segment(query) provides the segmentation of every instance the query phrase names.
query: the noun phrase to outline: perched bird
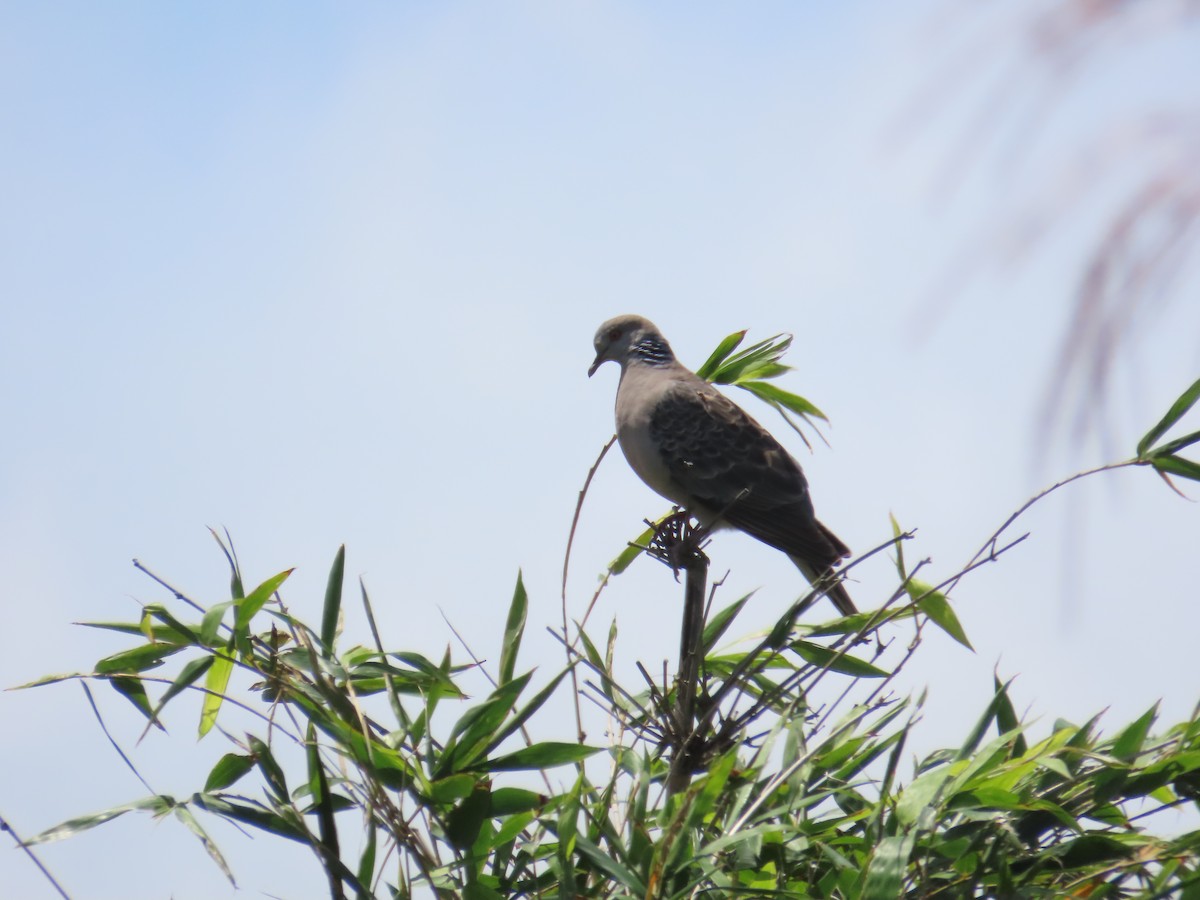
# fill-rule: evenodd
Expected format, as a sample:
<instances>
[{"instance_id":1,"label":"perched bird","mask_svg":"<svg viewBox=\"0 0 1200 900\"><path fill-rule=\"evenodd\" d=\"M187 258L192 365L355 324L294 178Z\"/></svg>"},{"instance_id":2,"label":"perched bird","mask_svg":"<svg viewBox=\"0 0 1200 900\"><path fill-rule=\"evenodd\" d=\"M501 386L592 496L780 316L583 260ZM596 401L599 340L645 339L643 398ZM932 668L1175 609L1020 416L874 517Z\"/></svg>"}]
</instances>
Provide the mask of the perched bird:
<instances>
[{"instance_id":1,"label":"perched bird","mask_svg":"<svg viewBox=\"0 0 1200 900\"><path fill-rule=\"evenodd\" d=\"M624 314L602 324L594 337L596 357L588 371L589 377L606 361L615 361L622 367L615 407L617 438L632 469L655 492L685 509L705 526L732 526L788 554L809 581L828 596L844 616L857 610L843 584L833 578L833 568L850 553L849 548L815 517L806 479L800 466L771 434L725 395L677 361L669 345L654 324L640 316Z\"/></svg>"}]
</instances>

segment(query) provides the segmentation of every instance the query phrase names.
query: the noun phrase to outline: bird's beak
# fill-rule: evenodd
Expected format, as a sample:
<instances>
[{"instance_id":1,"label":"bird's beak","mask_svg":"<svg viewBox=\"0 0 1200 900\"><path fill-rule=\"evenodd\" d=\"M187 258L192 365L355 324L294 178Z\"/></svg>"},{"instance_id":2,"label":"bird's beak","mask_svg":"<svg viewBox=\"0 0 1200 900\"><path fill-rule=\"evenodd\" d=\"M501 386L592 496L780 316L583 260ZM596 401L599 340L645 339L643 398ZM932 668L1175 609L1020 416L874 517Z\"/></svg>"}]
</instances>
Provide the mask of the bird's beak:
<instances>
[{"instance_id":1,"label":"bird's beak","mask_svg":"<svg viewBox=\"0 0 1200 900\"><path fill-rule=\"evenodd\" d=\"M597 357L589 368L587 373L589 378L592 377L599 367L605 360L602 358L602 354L597 354Z\"/></svg>"}]
</instances>

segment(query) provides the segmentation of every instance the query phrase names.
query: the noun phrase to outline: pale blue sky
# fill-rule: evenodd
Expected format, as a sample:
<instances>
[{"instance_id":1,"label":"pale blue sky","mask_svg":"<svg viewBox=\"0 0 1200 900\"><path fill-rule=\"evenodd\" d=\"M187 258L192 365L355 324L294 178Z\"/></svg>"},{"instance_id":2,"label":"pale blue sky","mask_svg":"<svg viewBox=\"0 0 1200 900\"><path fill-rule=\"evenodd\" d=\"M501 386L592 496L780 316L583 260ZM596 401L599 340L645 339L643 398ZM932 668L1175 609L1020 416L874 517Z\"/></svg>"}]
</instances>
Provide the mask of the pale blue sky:
<instances>
[{"instance_id":1,"label":"pale blue sky","mask_svg":"<svg viewBox=\"0 0 1200 900\"><path fill-rule=\"evenodd\" d=\"M451 639L440 610L482 655L492 657L519 566L532 600L525 662L549 674L560 660L542 627L558 623L561 556L576 494L611 426L615 368L586 379L594 328L610 315L637 311L657 321L682 359L696 365L727 332L795 333L790 386L831 415L830 444L810 454L763 410L750 409L790 444L808 472L820 516L858 551L887 538L889 511L921 534L907 554L949 574L1037 487L1100 460L1092 448L1038 442L1034 419L1080 261L1114 191L1099 189L1043 250L997 276L989 236L1069 170L1073 148L1116 114L1192 91L1197 54L1172 41L1088 70L1041 108L1045 85L1011 48L1012 30L940 21L938 2L835 4L654 4L419 4L297 8L296 4L7 4L0 13L2 328L0 332L0 563L6 571L0 685L87 665L123 642L69 623L137 616L137 603L167 598L129 565L133 556L207 603L224 598L228 577L205 525L229 527L251 581L297 565L285 596L297 613L315 615L335 547L348 544L347 573L367 579L388 646L439 655ZM1168 719L1185 715L1197 698L1194 659L1197 510L1137 470L1056 497L1028 517L1035 536L1006 561L964 583L956 603L977 655L932 635L903 686L931 688L923 749L958 740L986 702L993 668L1018 677L1013 697L1044 724L1109 708L1112 726L1162 698ZM0 810L23 834L145 793L109 748L75 686L0 694ZM75 898L209 898L232 893L182 828L129 815L84 837L38 850ZM1122 373L1112 437L1121 454L1200 371L1194 328L1149 325L1131 373ZM601 567L661 504L613 453L598 476L578 535L568 602L579 616ZM619 620L623 671L675 657L679 594L665 569L642 561L607 592L592 622ZM742 630L760 627L801 589L788 562L747 538L723 534L713 545L714 572L730 569L725 600L760 586ZM215 829L249 896L318 897L324 888L306 851ZM226 748L215 735L196 745L191 711L179 708L171 737L150 736L135 756L156 789L185 796ZM1005 65L1016 65L1034 119L973 113ZM53 894L17 852L0 852L0 885L23 899ZM873 606L892 586L883 559L861 568L855 598ZM99 693L113 729L130 748L140 725L119 699ZM963 137L993 118L997 134L979 142ZM362 617L351 607L348 634L365 640ZM1016 163L1003 148L1029 144Z\"/></svg>"}]
</instances>

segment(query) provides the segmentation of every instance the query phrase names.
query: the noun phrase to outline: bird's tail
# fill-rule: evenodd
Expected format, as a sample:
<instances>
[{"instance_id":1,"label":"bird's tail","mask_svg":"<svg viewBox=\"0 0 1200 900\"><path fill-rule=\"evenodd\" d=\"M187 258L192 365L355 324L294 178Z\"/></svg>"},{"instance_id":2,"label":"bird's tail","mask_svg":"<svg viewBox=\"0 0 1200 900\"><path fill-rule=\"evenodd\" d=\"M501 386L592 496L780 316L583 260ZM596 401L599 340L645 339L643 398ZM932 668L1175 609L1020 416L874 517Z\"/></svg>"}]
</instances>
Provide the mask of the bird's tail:
<instances>
[{"instance_id":1,"label":"bird's tail","mask_svg":"<svg viewBox=\"0 0 1200 900\"><path fill-rule=\"evenodd\" d=\"M808 562L790 553L789 557L815 589L824 593L833 603L842 615L851 615L858 611L848 592L832 567L827 567L820 572Z\"/></svg>"}]
</instances>

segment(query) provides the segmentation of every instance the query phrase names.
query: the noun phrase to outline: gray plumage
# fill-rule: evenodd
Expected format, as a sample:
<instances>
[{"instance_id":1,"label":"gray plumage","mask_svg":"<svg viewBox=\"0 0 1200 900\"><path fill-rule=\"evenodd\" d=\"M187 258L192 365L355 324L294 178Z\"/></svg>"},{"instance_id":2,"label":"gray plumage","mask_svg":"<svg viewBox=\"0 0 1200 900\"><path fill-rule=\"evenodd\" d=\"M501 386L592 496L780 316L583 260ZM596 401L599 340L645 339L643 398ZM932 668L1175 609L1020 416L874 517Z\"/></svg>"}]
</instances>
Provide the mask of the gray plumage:
<instances>
[{"instance_id":1,"label":"gray plumage","mask_svg":"<svg viewBox=\"0 0 1200 900\"><path fill-rule=\"evenodd\" d=\"M641 316L625 315L605 321L594 337L596 356L588 376L606 361L615 361L622 367L615 408L618 440L631 468L655 492L682 507L707 526L733 526L786 553L811 583L820 587L845 616L857 610L845 588L833 578L833 568L850 554L849 548L815 517L807 482L800 466L768 431L723 394L677 361L658 329Z\"/></svg>"}]
</instances>

